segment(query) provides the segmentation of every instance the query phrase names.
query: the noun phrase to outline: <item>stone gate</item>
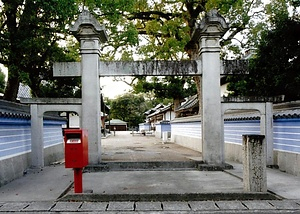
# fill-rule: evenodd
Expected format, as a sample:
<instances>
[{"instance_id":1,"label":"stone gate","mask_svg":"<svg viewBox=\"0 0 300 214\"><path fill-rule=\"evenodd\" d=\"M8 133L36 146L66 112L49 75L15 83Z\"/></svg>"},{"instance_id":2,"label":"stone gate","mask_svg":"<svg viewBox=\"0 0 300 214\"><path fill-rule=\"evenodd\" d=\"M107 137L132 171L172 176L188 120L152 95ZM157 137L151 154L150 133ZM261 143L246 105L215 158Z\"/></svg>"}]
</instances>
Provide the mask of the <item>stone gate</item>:
<instances>
[{"instance_id":1,"label":"stone gate","mask_svg":"<svg viewBox=\"0 0 300 214\"><path fill-rule=\"evenodd\" d=\"M215 164L224 164L223 119L220 92L220 75L224 74L224 70L220 58L220 48L219 41L227 30L228 26L223 17L218 14L216 10L211 10L205 17L197 27L191 39L199 43L200 51L199 59L192 61L146 61L124 62L103 62L99 60L100 52L100 43L107 42L107 37L104 26L101 26L97 20L87 11L83 11L75 23L70 30L80 43L81 62L71 62L55 63L53 70L54 76L59 77L68 77L81 76L82 80L82 95L80 112L81 118L81 128L88 130L89 138L89 164L94 165L101 162L101 157L100 98L100 77L107 76L135 76L137 75L150 76L184 75L189 76L202 76L202 113L202 142L203 162ZM33 158L33 166L38 167L43 167L41 146L32 147ZM42 123L36 121L32 123L33 136L41 142L41 133L37 133L40 128L36 128ZM38 110L38 105L32 108L32 114L37 114ZM58 110L52 104L52 110ZM38 118L36 115L31 118Z\"/></svg>"}]
</instances>

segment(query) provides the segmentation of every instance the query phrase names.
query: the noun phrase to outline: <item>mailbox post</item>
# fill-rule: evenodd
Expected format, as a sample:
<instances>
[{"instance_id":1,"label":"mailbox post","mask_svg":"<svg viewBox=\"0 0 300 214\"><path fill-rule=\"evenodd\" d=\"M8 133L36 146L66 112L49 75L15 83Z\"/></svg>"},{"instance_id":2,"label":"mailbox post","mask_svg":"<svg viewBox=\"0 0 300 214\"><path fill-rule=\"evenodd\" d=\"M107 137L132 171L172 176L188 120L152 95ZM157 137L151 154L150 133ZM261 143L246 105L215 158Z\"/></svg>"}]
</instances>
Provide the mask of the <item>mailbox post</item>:
<instances>
[{"instance_id":1,"label":"mailbox post","mask_svg":"<svg viewBox=\"0 0 300 214\"><path fill-rule=\"evenodd\" d=\"M83 190L82 185L82 169L86 166L88 165L88 137L87 132L86 130L78 129L65 129L64 131L65 153L65 167L68 168L73 168L74 170L74 192L77 193L82 193Z\"/></svg>"}]
</instances>

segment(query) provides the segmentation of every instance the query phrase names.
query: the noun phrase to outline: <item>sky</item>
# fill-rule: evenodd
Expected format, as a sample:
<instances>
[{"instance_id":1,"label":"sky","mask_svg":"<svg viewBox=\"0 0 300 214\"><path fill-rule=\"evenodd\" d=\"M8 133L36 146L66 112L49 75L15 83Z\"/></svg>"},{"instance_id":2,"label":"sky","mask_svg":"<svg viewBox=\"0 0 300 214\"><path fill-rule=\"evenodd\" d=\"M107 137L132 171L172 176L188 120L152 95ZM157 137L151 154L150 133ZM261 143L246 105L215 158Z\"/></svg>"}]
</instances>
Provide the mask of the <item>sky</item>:
<instances>
[{"instance_id":1,"label":"sky","mask_svg":"<svg viewBox=\"0 0 300 214\"><path fill-rule=\"evenodd\" d=\"M113 77L103 77L101 78L100 79L100 86L102 90L103 91L101 91L104 97L108 97L110 99L114 99L119 95L123 94L127 92L132 88L125 83L120 81L113 81Z\"/></svg>"}]
</instances>

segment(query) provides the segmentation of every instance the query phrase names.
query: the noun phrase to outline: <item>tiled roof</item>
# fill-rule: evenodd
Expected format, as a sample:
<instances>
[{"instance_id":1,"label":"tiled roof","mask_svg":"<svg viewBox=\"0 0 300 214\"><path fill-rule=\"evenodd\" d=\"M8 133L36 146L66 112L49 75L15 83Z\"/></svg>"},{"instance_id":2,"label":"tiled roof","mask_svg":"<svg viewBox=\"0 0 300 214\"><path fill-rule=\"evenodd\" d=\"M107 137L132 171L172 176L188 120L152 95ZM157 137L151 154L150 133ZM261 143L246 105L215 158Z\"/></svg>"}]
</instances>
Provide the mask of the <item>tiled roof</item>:
<instances>
[{"instance_id":1,"label":"tiled roof","mask_svg":"<svg viewBox=\"0 0 300 214\"><path fill-rule=\"evenodd\" d=\"M232 114L225 114L224 116L224 120L228 121L239 120L260 120L260 113L257 111L246 111L244 112L239 112ZM300 105L298 109L286 110L288 109L280 110L274 110L273 113L273 119L281 119L296 118L300 118Z\"/></svg>"},{"instance_id":2,"label":"tiled roof","mask_svg":"<svg viewBox=\"0 0 300 214\"><path fill-rule=\"evenodd\" d=\"M300 107L299 109L289 110L285 110L277 112L274 112L274 119L289 118L300 118Z\"/></svg>"},{"instance_id":3,"label":"tiled roof","mask_svg":"<svg viewBox=\"0 0 300 214\"><path fill-rule=\"evenodd\" d=\"M285 118L300 118L300 101L293 101L291 102L290 102L274 104L274 109L273 114L274 119ZM253 111L250 110L246 111L231 111L224 115L224 119L227 120L259 120L260 118L260 113L257 111ZM188 98L187 99L182 105L175 110L176 111L178 112L186 110L191 109L198 106L199 105L197 95L195 95ZM233 99L232 101L241 102L240 98L237 100ZM282 96L278 96L279 99Z\"/></svg>"},{"instance_id":4,"label":"tiled roof","mask_svg":"<svg viewBox=\"0 0 300 214\"><path fill-rule=\"evenodd\" d=\"M149 115L155 112L159 109L164 107L164 105L162 104L157 104L155 107L149 110L144 113L145 115Z\"/></svg>"},{"instance_id":5,"label":"tiled roof","mask_svg":"<svg viewBox=\"0 0 300 214\"><path fill-rule=\"evenodd\" d=\"M27 119L31 117L30 114L30 106L28 105L17 103L7 101L3 100L0 100L0 117L17 118L27 118ZM44 114L44 118L47 119L62 120L66 120L63 118L59 117L57 113L53 112L47 112Z\"/></svg>"},{"instance_id":6,"label":"tiled roof","mask_svg":"<svg viewBox=\"0 0 300 214\"><path fill-rule=\"evenodd\" d=\"M21 118L30 118L30 110L29 106L20 104L7 101L3 100L0 100L0 116L3 117Z\"/></svg>"},{"instance_id":7,"label":"tiled roof","mask_svg":"<svg viewBox=\"0 0 300 214\"><path fill-rule=\"evenodd\" d=\"M180 112L181 111L188 110L186 109L191 109L195 107L198 107L199 106L198 97L197 99L197 94L192 96L188 98L187 98L186 102L185 102L174 111L176 111Z\"/></svg>"},{"instance_id":8,"label":"tiled roof","mask_svg":"<svg viewBox=\"0 0 300 214\"><path fill-rule=\"evenodd\" d=\"M105 122L105 124L116 125L125 125L128 123L126 122L125 122L119 119L112 119L112 121L111 119L109 123L109 121Z\"/></svg>"},{"instance_id":9,"label":"tiled roof","mask_svg":"<svg viewBox=\"0 0 300 214\"><path fill-rule=\"evenodd\" d=\"M163 104L161 108L155 109L157 110L153 112L146 117L149 118L155 116L155 115L163 113L171 109L172 104L169 104L165 106Z\"/></svg>"}]
</instances>

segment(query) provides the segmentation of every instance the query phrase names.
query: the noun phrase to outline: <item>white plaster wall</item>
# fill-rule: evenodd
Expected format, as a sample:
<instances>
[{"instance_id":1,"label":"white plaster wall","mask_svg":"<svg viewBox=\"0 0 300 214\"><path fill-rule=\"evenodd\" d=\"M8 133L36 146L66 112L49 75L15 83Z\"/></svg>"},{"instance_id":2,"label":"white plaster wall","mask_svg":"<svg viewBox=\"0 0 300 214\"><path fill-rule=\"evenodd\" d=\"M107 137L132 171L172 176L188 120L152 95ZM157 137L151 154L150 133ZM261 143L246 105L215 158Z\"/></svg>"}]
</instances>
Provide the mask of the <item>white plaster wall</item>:
<instances>
[{"instance_id":1,"label":"white plaster wall","mask_svg":"<svg viewBox=\"0 0 300 214\"><path fill-rule=\"evenodd\" d=\"M170 121L174 119L175 118L175 114L174 111L170 111L172 112L169 111L165 113L164 114L164 120L169 120Z\"/></svg>"},{"instance_id":2,"label":"white plaster wall","mask_svg":"<svg viewBox=\"0 0 300 214\"><path fill-rule=\"evenodd\" d=\"M161 125L160 124L156 124L155 129L155 137L157 138L161 138L162 136L161 129Z\"/></svg>"},{"instance_id":3,"label":"white plaster wall","mask_svg":"<svg viewBox=\"0 0 300 214\"><path fill-rule=\"evenodd\" d=\"M171 141L182 146L193 149L197 151L202 152L201 127L200 119L198 115L195 116L193 116L185 118L177 118L173 121L171 123Z\"/></svg>"},{"instance_id":4,"label":"white plaster wall","mask_svg":"<svg viewBox=\"0 0 300 214\"><path fill-rule=\"evenodd\" d=\"M226 98L228 96L229 92L227 89L227 87L229 83L228 83L221 85L220 89L221 91L221 97L225 96Z\"/></svg>"}]
</instances>

